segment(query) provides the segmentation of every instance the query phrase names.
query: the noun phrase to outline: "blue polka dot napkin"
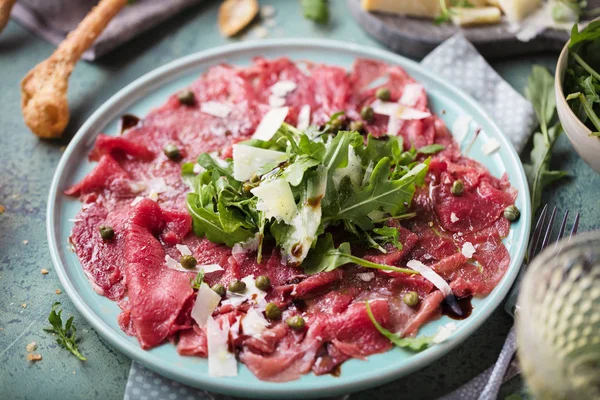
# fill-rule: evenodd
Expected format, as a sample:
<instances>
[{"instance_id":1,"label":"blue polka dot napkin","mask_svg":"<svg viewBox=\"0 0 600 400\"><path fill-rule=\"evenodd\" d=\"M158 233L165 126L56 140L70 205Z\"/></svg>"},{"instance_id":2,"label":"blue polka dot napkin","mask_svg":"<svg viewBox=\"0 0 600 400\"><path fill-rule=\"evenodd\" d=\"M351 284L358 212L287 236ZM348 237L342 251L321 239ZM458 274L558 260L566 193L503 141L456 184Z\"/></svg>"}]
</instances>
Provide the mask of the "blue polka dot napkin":
<instances>
[{"instance_id":1,"label":"blue polka dot napkin","mask_svg":"<svg viewBox=\"0 0 600 400\"><path fill-rule=\"evenodd\" d=\"M422 60L422 65L461 89L478 101L513 144L518 152L523 149L536 123L535 114L531 104L498 75L465 37L459 34L447 40ZM190 387L160 376L133 361L125 392L124 400L216 400L232 399L226 396L212 394ZM483 393L487 393L485 399L494 399L498 389L506 376L504 372L509 363L515 348L514 335L511 330L496 368L491 367L466 385L444 397L443 400L471 400L479 397Z\"/></svg>"}]
</instances>

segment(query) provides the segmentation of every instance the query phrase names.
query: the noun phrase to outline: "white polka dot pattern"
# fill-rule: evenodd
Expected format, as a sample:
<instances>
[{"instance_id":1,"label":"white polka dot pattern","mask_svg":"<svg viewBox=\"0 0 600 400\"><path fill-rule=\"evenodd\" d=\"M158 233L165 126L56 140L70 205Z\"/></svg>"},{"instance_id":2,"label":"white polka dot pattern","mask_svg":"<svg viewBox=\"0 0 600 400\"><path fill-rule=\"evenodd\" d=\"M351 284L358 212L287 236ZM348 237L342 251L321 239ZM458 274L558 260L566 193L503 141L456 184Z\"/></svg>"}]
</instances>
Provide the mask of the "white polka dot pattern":
<instances>
[{"instance_id":1,"label":"white polka dot pattern","mask_svg":"<svg viewBox=\"0 0 600 400\"><path fill-rule=\"evenodd\" d=\"M449 39L424 58L422 64L466 92L479 102L510 140L518 151L522 150L535 124L535 115L531 104L502 79L468 41L465 37L459 34ZM212 400L213 396L204 391L190 387L160 376L133 361L123 400ZM494 365L467 384L439 400L465 400L476 399L483 393L490 394L485 390L488 384L493 392L502 381L502 376L498 376L498 371L494 374ZM514 352L514 338L509 337L507 343L509 348L513 346L511 357ZM224 395L218 398L229 398Z\"/></svg>"}]
</instances>

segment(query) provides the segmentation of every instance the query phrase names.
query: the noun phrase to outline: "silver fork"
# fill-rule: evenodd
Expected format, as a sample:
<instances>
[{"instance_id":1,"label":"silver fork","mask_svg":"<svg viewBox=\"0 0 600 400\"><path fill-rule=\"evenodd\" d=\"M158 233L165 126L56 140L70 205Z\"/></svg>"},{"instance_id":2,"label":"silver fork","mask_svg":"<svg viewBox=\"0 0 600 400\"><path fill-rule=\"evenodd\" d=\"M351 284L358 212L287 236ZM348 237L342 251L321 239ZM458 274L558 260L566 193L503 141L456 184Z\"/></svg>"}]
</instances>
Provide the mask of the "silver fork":
<instances>
[{"instance_id":1,"label":"silver fork","mask_svg":"<svg viewBox=\"0 0 600 400\"><path fill-rule=\"evenodd\" d=\"M496 399L500 388L503 383L520 373L515 357L516 347L514 325L510 331L496 363L485 371L453 392L438 400L459 400L479 398L481 400L487 400ZM555 206L547 222L546 218L548 213L548 206L546 203L537 221L529 243L526 259L521 268L515 283L508 296L505 306L506 312L514 318L518 312L517 301L521 279L531 260L549 245L552 237L553 227L557 212L557 208ZM564 214L556 239L555 246L557 246L565 231L569 214L569 209ZM577 212L569 236L569 240L577 233L580 217Z\"/></svg>"}]
</instances>

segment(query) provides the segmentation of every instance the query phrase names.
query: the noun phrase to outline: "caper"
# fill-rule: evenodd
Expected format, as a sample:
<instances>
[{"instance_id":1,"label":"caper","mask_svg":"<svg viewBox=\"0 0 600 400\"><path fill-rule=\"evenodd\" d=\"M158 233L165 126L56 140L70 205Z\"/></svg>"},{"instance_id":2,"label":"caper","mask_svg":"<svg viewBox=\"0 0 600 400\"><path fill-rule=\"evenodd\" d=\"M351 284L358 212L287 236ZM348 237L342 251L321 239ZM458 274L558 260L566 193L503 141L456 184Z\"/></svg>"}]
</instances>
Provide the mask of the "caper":
<instances>
[{"instance_id":1,"label":"caper","mask_svg":"<svg viewBox=\"0 0 600 400\"><path fill-rule=\"evenodd\" d=\"M403 298L403 302L408 306L412 307L416 306L419 302L419 298L418 293L414 291L411 291L404 294Z\"/></svg>"},{"instance_id":2,"label":"caper","mask_svg":"<svg viewBox=\"0 0 600 400\"><path fill-rule=\"evenodd\" d=\"M226 294L226 289L224 285L219 283L212 286L212 290L222 297L224 297Z\"/></svg>"},{"instance_id":3,"label":"caper","mask_svg":"<svg viewBox=\"0 0 600 400\"><path fill-rule=\"evenodd\" d=\"M177 97L180 103L186 105L193 105L195 102L195 97L194 93L190 90L189 89L185 89L178 93Z\"/></svg>"},{"instance_id":4,"label":"caper","mask_svg":"<svg viewBox=\"0 0 600 400\"><path fill-rule=\"evenodd\" d=\"M100 226L99 229L100 234L101 238L105 241L110 241L114 239L115 233L112 227L108 226Z\"/></svg>"},{"instance_id":5,"label":"caper","mask_svg":"<svg viewBox=\"0 0 600 400\"><path fill-rule=\"evenodd\" d=\"M364 123L361 121L352 121L350 125L350 131L362 132L364 128Z\"/></svg>"},{"instance_id":6,"label":"caper","mask_svg":"<svg viewBox=\"0 0 600 400\"><path fill-rule=\"evenodd\" d=\"M279 320L281 317L282 313L280 308L275 304L271 302L266 305L265 313L266 317L270 320Z\"/></svg>"},{"instance_id":7,"label":"caper","mask_svg":"<svg viewBox=\"0 0 600 400\"><path fill-rule=\"evenodd\" d=\"M385 101L389 101L391 97L391 93L389 89L385 87L381 87L377 89L375 95L379 100Z\"/></svg>"},{"instance_id":8,"label":"caper","mask_svg":"<svg viewBox=\"0 0 600 400\"><path fill-rule=\"evenodd\" d=\"M343 127L343 123L342 119L338 117L338 118L333 119L330 123L330 129L335 132L336 132L342 129Z\"/></svg>"},{"instance_id":9,"label":"caper","mask_svg":"<svg viewBox=\"0 0 600 400\"><path fill-rule=\"evenodd\" d=\"M179 150L178 147L173 144L170 143L166 145L165 146L163 150L164 154L171 160L175 161L179 159L180 159L181 155Z\"/></svg>"},{"instance_id":10,"label":"caper","mask_svg":"<svg viewBox=\"0 0 600 400\"><path fill-rule=\"evenodd\" d=\"M300 330L304 328L305 326L305 320L300 316L295 316L288 318L286 321L286 323L291 329L296 330Z\"/></svg>"},{"instance_id":11,"label":"caper","mask_svg":"<svg viewBox=\"0 0 600 400\"><path fill-rule=\"evenodd\" d=\"M464 185L462 181L460 180L455 180L452 185L451 189L451 193L456 196L460 196L463 194L464 190Z\"/></svg>"},{"instance_id":12,"label":"caper","mask_svg":"<svg viewBox=\"0 0 600 400\"><path fill-rule=\"evenodd\" d=\"M515 221L519 219L520 215L520 211L515 205L511 205L507 207L506 207L504 211L504 217L510 221Z\"/></svg>"},{"instance_id":13,"label":"caper","mask_svg":"<svg viewBox=\"0 0 600 400\"><path fill-rule=\"evenodd\" d=\"M259 289L265 291L269 289L271 285L270 278L267 276L263 275L256 277L255 286Z\"/></svg>"},{"instance_id":14,"label":"caper","mask_svg":"<svg viewBox=\"0 0 600 400\"><path fill-rule=\"evenodd\" d=\"M179 261L182 267L186 269L190 269L190 270L195 268L197 264L197 260L191 255L183 255Z\"/></svg>"},{"instance_id":15,"label":"caper","mask_svg":"<svg viewBox=\"0 0 600 400\"><path fill-rule=\"evenodd\" d=\"M243 293L246 289L246 283L242 281L238 280L233 280L229 285L229 291L236 293Z\"/></svg>"},{"instance_id":16,"label":"caper","mask_svg":"<svg viewBox=\"0 0 600 400\"><path fill-rule=\"evenodd\" d=\"M361 110L360 114L362 119L368 122L370 122L373 120L374 116L374 112L372 107L368 106L364 106Z\"/></svg>"}]
</instances>

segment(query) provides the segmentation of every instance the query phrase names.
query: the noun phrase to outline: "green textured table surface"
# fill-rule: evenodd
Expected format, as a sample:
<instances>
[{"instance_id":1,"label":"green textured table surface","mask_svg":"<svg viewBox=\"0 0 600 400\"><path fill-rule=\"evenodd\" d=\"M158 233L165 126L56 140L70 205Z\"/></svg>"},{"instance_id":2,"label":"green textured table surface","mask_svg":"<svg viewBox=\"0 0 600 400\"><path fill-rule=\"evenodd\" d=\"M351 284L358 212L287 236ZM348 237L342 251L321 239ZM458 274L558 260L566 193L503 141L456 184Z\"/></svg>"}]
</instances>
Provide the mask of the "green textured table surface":
<instances>
[{"instance_id":1,"label":"green textured table surface","mask_svg":"<svg viewBox=\"0 0 600 400\"><path fill-rule=\"evenodd\" d=\"M50 259L45 230L46 204L50 182L64 146L93 111L125 85L158 66L191 53L230 42L220 36L216 27L216 3L191 8L92 64L83 62L78 65L70 80L69 96L71 119L64 138L59 141L40 141L28 131L21 118L19 82L27 71L52 53L54 47L11 21L0 38L0 204L6 208L0 219L0 398L55 399L122 399L131 361L104 343L76 311L66 295L54 292L61 287ZM512 321L500 308L469 340L436 363L397 382L366 392L353 395L351 399L419 399L435 398L457 387L488 367L495 361ZM556 166L570 171L572 178L556 186L544 197L550 204L583 212L581 231L599 226L600 175L595 174L577 155L563 136L556 149ZM297 0L261 1L262 5L275 5L277 26L268 28L268 37L313 37L337 39L372 46L381 46L361 30L351 17L343 0L332 0L332 22L324 28L302 19ZM43 332L53 301L62 301L66 314L75 316L81 339L80 349L89 359L82 363L57 346L53 337ZM517 89L522 91L532 64L537 63L553 68L557 55L551 54L496 62L493 67ZM35 340L43 360L33 363L26 360L26 345ZM522 383L517 379L504 387L502 397L519 389ZM251 30L240 40L258 40L265 32ZM50 271L47 275L40 274L43 267Z\"/></svg>"}]
</instances>

